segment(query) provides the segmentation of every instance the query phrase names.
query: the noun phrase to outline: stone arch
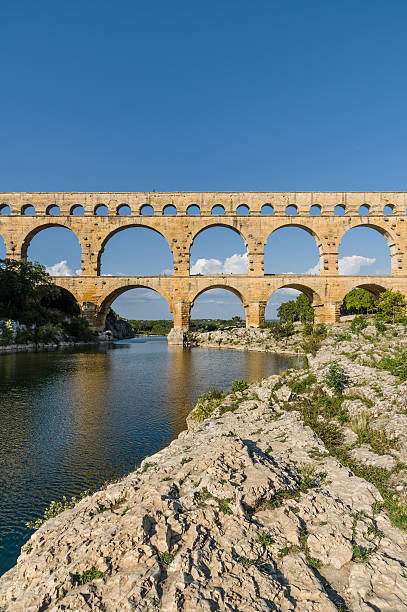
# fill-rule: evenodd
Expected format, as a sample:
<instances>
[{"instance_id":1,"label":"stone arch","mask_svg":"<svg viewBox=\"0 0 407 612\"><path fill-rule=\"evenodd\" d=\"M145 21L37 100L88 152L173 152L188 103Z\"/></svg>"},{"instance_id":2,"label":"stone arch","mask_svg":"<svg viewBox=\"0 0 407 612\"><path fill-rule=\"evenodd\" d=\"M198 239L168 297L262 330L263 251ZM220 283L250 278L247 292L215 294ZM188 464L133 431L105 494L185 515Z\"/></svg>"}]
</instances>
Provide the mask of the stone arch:
<instances>
[{"instance_id":1,"label":"stone arch","mask_svg":"<svg viewBox=\"0 0 407 612\"><path fill-rule=\"evenodd\" d=\"M97 275L101 275L101 261L103 253L108 242L112 238L117 234L128 229L135 228L144 228L152 231L156 233L164 239L174 259L174 254L171 248L171 245L168 240L166 236L159 230L155 227L148 223L135 222L117 228L111 231L106 235L101 243L97 256Z\"/></svg>"},{"instance_id":2,"label":"stone arch","mask_svg":"<svg viewBox=\"0 0 407 612\"><path fill-rule=\"evenodd\" d=\"M348 294L354 289L363 289L371 293L374 297L378 297L382 293L389 288L377 283L374 282L370 283L357 283L350 285L352 286L347 287L342 290L342 302Z\"/></svg>"},{"instance_id":3,"label":"stone arch","mask_svg":"<svg viewBox=\"0 0 407 612\"><path fill-rule=\"evenodd\" d=\"M47 206L45 211L47 216L60 216L61 213L60 208L58 205L52 204L48 206Z\"/></svg>"},{"instance_id":4,"label":"stone arch","mask_svg":"<svg viewBox=\"0 0 407 612\"><path fill-rule=\"evenodd\" d=\"M149 204L145 203L141 205L139 209L139 213L140 215L149 216L153 216L154 214L154 207Z\"/></svg>"},{"instance_id":5,"label":"stone arch","mask_svg":"<svg viewBox=\"0 0 407 612\"><path fill-rule=\"evenodd\" d=\"M106 204L97 204L94 208L94 215L99 216L108 216L109 214L109 210Z\"/></svg>"},{"instance_id":6,"label":"stone arch","mask_svg":"<svg viewBox=\"0 0 407 612\"><path fill-rule=\"evenodd\" d=\"M313 204L310 208L309 212L310 216L320 216L322 213L322 207L318 204Z\"/></svg>"},{"instance_id":7,"label":"stone arch","mask_svg":"<svg viewBox=\"0 0 407 612\"><path fill-rule=\"evenodd\" d=\"M63 296L64 293L68 295L72 298L72 302L70 310L67 314L71 314L78 315L81 313L81 308L80 297L73 292L72 287L68 290L62 283L53 281L54 283L61 291ZM57 297L58 298L53 298L51 302L45 303L47 305L58 309L58 305L60 301L61 296ZM44 298L40 303L44 305Z\"/></svg>"},{"instance_id":8,"label":"stone arch","mask_svg":"<svg viewBox=\"0 0 407 612\"><path fill-rule=\"evenodd\" d=\"M394 212L395 208L393 204L386 204L383 209L383 215L385 216L389 216L394 214Z\"/></svg>"},{"instance_id":9,"label":"stone arch","mask_svg":"<svg viewBox=\"0 0 407 612\"><path fill-rule=\"evenodd\" d=\"M172 204L166 204L168 205L164 206L162 213L165 216L176 216L177 214L177 208Z\"/></svg>"},{"instance_id":10,"label":"stone arch","mask_svg":"<svg viewBox=\"0 0 407 612\"><path fill-rule=\"evenodd\" d=\"M226 219L225 221L215 221L207 223L205 226L197 230L195 234L192 236L191 241L190 248L191 248L196 238L201 234L208 229L215 227L223 227L231 230L238 234L242 239L247 248L247 241L241 230L236 227L233 223L233 220L229 223Z\"/></svg>"},{"instance_id":11,"label":"stone arch","mask_svg":"<svg viewBox=\"0 0 407 612\"><path fill-rule=\"evenodd\" d=\"M302 223L283 223L272 230L272 232L266 237L264 249L264 255L266 254L266 250L268 241L272 238L275 233L282 229L289 228L295 228L303 230L313 237L315 242L316 247L318 251L319 257L319 270L320 272L323 264L323 247L322 242L319 236L313 228L306 225ZM267 274L266 269L266 262L265 265L265 274ZM279 273L277 272L268 272L271 273ZM301 272L304 273L305 271Z\"/></svg>"},{"instance_id":12,"label":"stone arch","mask_svg":"<svg viewBox=\"0 0 407 612\"><path fill-rule=\"evenodd\" d=\"M240 204L236 209L236 215L250 216L250 211L249 207L245 204Z\"/></svg>"},{"instance_id":13,"label":"stone arch","mask_svg":"<svg viewBox=\"0 0 407 612\"><path fill-rule=\"evenodd\" d=\"M201 215L201 210L198 204L192 204L187 207L186 214L191 216L194 215L198 216Z\"/></svg>"},{"instance_id":14,"label":"stone arch","mask_svg":"<svg viewBox=\"0 0 407 612\"><path fill-rule=\"evenodd\" d=\"M261 208L261 215L270 215L270 216L274 215L274 208L271 204L265 203Z\"/></svg>"},{"instance_id":15,"label":"stone arch","mask_svg":"<svg viewBox=\"0 0 407 612\"><path fill-rule=\"evenodd\" d=\"M70 215L80 216L85 214L85 211L83 206L79 204L74 204L70 209Z\"/></svg>"},{"instance_id":16,"label":"stone arch","mask_svg":"<svg viewBox=\"0 0 407 612\"><path fill-rule=\"evenodd\" d=\"M97 308L95 316L95 321L98 329L104 329L107 314L113 302L124 293L130 290L139 288L152 290L165 299L169 307L170 311L172 311L171 297L146 283L132 283L130 284L118 287L109 292L103 299Z\"/></svg>"},{"instance_id":17,"label":"stone arch","mask_svg":"<svg viewBox=\"0 0 407 612\"><path fill-rule=\"evenodd\" d=\"M131 209L131 208L128 204L122 203L123 204L119 204L116 208L116 214L120 216L121 215L125 216L123 215L129 216L132 214Z\"/></svg>"},{"instance_id":18,"label":"stone arch","mask_svg":"<svg viewBox=\"0 0 407 612\"><path fill-rule=\"evenodd\" d=\"M276 286L274 286L266 301L266 310L269 306L270 300L275 293L283 289L292 289L305 295L309 300L314 310L315 321L320 323L322 319L321 315L324 305L324 303L318 291L310 285L296 282L290 283L291 282L286 283L282 282ZM284 303L291 300L295 301L298 296L294 295L291 296L287 295L287 299L284 299Z\"/></svg>"},{"instance_id":19,"label":"stone arch","mask_svg":"<svg viewBox=\"0 0 407 612\"><path fill-rule=\"evenodd\" d=\"M248 242L238 227L233 223L214 221L197 230L190 240L189 248L190 274L199 274L242 273L238 270L245 266L245 255L248 251ZM209 235L205 245L205 239L199 244L196 243L196 239L202 235L208 230L211 230L215 228L222 228L232 232L239 237L239 243L234 246L226 241L222 239L209 241ZM205 267L211 267L215 266L216 271L208 272L194 269L195 264L201 259L212 260L205 263ZM224 272L224 268L218 265L220 261L223 265L228 259L228 272ZM231 242L236 242L236 236L232 235ZM197 257L197 251L201 252ZM247 273L247 268L243 273ZM194 258L195 262L196 263L192 263Z\"/></svg>"},{"instance_id":20,"label":"stone arch","mask_svg":"<svg viewBox=\"0 0 407 612\"><path fill-rule=\"evenodd\" d=\"M390 233L388 229L381 226L375 223L363 223L357 222L350 227L340 236L340 240L338 242L338 253L341 246L344 236L350 231L357 228L366 228L374 230L383 236L386 240L389 250L391 265L391 270L392 274L398 268L397 255L397 247L395 237Z\"/></svg>"},{"instance_id":21,"label":"stone arch","mask_svg":"<svg viewBox=\"0 0 407 612\"><path fill-rule=\"evenodd\" d=\"M34 227L25 237L22 244L21 257L26 259L29 246L30 246L32 239L42 231L48 229L55 227L60 227L69 230L77 238L80 249L81 249L81 243L78 235L70 226L66 225L62 222L53 222L49 221L51 222L46 222Z\"/></svg>"},{"instance_id":22,"label":"stone arch","mask_svg":"<svg viewBox=\"0 0 407 612\"><path fill-rule=\"evenodd\" d=\"M21 215L33 216L36 215L36 210L34 206L30 204L26 204L21 207Z\"/></svg>"},{"instance_id":23,"label":"stone arch","mask_svg":"<svg viewBox=\"0 0 407 612\"><path fill-rule=\"evenodd\" d=\"M297 206L293 204L290 204L286 206L285 211L285 215L288 216L297 216L298 214L298 208Z\"/></svg>"},{"instance_id":24,"label":"stone arch","mask_svg":"<svg viewBox=\"0 0 407 612\"><path fill-rule=\"evenodd\" d=\"M0 215L5 215L3 216L9 215L11 214L11 210L9 205L5 203L1 204L0 205Z\"/></svg>"},{"instance_id":25,"label":"stone arch","mask_svg":"<svg viewBox=\"0 0 407 612\"><path fill-rule=\"evenodd\" d=\"M211 215L225 215L225 209L223 205L219 204L215 204L212 208L211 211Z\"/></svg>"},{"instance_id":26,"label":"stone arch","mask_svg":"<svg viewBox=\"0 0 407 612\"><path fill-rule=\"evenodd\" d=\"M358 212L359 216L368 216L370 213L371 208L370 205L366 204L363 204L359 207Z\"/></svg>"},{"instance_id":27,"label":"stone arch","mask_svg":"<svg viewBox=\"0 0 407 612\"><path fill-rule=\"evenodd\" d=\"M248 304L240 290L233 286L222 282L218 283L211 284L199 289L193 296L191 300L191 307L193 307L195 300L203 294L208 291L215 289L223 289L229 291L235 295L239 298L244 308Z\"/></svg>"},{"instance_id":28,"label":"stone arch","mask_svg":"<svg viewBox=\"0 0 407 612\"><path fill-rule=\"evenodd\" d=\"M344 216L346 213L346 209L345 205L341 204L339 204L334 207L334 216Z\"/></svg>"}]
</instances>

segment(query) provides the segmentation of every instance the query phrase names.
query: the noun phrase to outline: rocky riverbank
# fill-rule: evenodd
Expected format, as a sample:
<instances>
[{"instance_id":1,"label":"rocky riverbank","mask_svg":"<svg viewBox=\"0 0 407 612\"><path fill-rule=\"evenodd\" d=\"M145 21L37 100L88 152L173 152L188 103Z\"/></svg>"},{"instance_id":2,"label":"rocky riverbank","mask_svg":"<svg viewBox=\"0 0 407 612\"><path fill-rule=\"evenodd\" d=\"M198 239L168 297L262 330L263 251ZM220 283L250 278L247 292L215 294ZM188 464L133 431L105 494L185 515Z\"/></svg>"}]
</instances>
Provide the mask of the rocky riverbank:
<instances>
[{"instance_id":1,"label":"rocky riverbank","mask_svg":"<svg viewBox=\"0 0 407 612\"><path fill-rule=\"evenodd\" d=\"M314 356L309 357L309 369L292 370L248 386L240 380L227 395L213 391L202 397L188 417L188 429L162 451L146 459L134 473L79 502L76 506L43 523L23 549L16 566L0 578L0 611L78 610L194 612L219 610L242 611L398 611L407 610L407 383L404 379L402 353L407 349L407 334L403 326L375 327L371 325L352 334L347 326L334 326Z\"/></svg>"},{"instance_id":2,"label":"rocky riverbank","mask_svg":"<svg viewBox=\"0 0 407 612\"><path fill-rule=\"evenodd\" d=\"M236 328L225 330L218 330L210 332L188 332L188 340L190 345L206 348L215 348L239 350L243 351L247 350L252 351L275 352L294 354L305 352L301 349L302 336L298 325L293 334L289 336L276 338L270 329L248 328Z\"/></svg>"}]
</instances>

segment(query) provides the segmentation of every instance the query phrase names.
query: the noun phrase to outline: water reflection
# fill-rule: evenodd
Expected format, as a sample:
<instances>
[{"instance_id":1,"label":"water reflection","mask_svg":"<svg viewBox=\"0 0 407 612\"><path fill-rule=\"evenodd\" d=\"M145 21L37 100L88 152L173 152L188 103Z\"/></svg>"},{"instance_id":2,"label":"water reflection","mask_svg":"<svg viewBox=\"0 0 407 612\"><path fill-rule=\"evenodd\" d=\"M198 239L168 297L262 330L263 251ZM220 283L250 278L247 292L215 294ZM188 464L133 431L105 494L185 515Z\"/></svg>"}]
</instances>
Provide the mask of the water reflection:
<instances>
[{"instance_id":1,"label":"water reflection","mask_svg":"<svg viewBox=\"0 0 407 612\"><path fill-rule=\"evenodd\" d=\"M29 534L24 522L40 515L49 502L64 495L73 495L89 487L97 487L106 480L129 472L146 456L162 448L184 428L186 416L198 397L210 387L227 389L235 378L255 380L298 363L298 358L268 355L263 353L197 349L186 350L167 346L165 338L121 342L114 348L90 348L74 351L0 356L0 547L0 574L14 564L20 548Z\"/></svg>"}]
</instances>

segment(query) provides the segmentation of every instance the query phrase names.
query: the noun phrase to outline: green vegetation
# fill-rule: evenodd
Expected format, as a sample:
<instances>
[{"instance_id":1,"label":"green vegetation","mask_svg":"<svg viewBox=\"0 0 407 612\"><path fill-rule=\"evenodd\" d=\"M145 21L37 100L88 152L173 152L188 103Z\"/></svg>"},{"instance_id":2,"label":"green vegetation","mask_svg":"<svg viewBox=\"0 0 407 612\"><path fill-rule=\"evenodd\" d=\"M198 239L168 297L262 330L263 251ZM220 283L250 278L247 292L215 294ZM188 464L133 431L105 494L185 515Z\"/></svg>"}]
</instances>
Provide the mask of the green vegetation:
<instances>
[{"instance_id":1,"label":"green vegetation","mask_svg":"<svg viewBox=\"0 0 407 612\"><path fill-rule=\"evenodd\" d=\"M264 546L271 546L274 542L270 535L265 532L264 532L258 536L257 541Z\"/></svg>"},{"instance_id":2,"label":"green vegetation","mask_svg":"<svg viewBox=\"0 0 407 612\"><path fill-rule=\"evenodd\" d=\"M382 358L378 365L382 369L391 372L393 375L398 377L402 381L407 380L407 350L405 349L400 351L397 355L393 357L386 357Z\"/></svg>"},{"instance_id":3,"label":"green vegetation","mask_svg":"<svg viewBox=\"0 0 407 612\"><path fill-rule=\"evenodd\" d=\"M281 323L293 323L297 321L304 323L314 322L314 310L311 305L310 301L306 295L300 294L295 301L291 300L280 305L278 309L277 314Z\"/></svg>"},{"instance_id":4,"label":"green vegetation","mask_svg":"<svg viewBox=\"0 0 407 612\"><path fill-rule=\"evenodd\" d=\"M293 335L295 330L292 322L288 322L284 324L276 321L269 321L264 324L264 328L266 328L270 330L272 337L276 340L280 340L289 337Z\"/></svg>"},{"instance_id":5,"label":"green vegetation","mask_svg":"<svg viewBox=\"0 0 407 612\"><path fill-rule=\"evenodd\" d=\"M407 304L406 299L403 294L399 291L385 290L379 297L376 303L376 310L378 318L386 322L390 322L394 323L403 319L406 315L406 308Z\"/></svg>"},{"instance_id":6,"label":"green vegetation","mask_svg":"<svg viewBox=\"0 0 407 612\"><path fill-rule=\"evenodd\" d=\"M365 317L361 316L356 316L351 323L350 328L351 332L355 334L358 334L364 329L368 326L368 322Z\"/></svg>"},{"instance_id":7,"label":"green vegetation","mask_svg":"<svg viewBox=\"0 0 407 612\"><path fill-rule=\"evenodd\" d=\"M198 319L190 321L190 332L210 332L220 330L229 329L237 327L245 327L245 322L238 316L236 316L229 320L215 319ZM173 320L128 320L136 335L167 335L173 327Z\"/></svg>"},{"instance_id":8,"label":"green vegetation","mask_svg":"<svg viewBox=\"0 0 407 612\"><path fill-rule=\"evenodd\" d=\"M47 520L56 516L60 514L66 510L71 509L82 499L90 495L90 490L86 490L77 496L73 496L70 498L63 496L61 500L57 501L53 500L45 510L42 517L35 520L27 522L26 525L28 527L35 530L42 526Z\"/></svg>"},{"instance_id":9,"label":"green vegetation","mask_svg":"<svg viewBox=\"0 0 407 612\"><path fill-rule=\"evenodd\" d=\"M175 553L171 553L166 551L162 552L158 552L158 555L161 565L165 566L169 566L171 564L175 557Z\"/></svg>"},{"instance_id":10,"label":"green vegetation","mask_svg":"<svg viewBox=\"0 0 407 612\"><path fill-rule=\"evenodd\" d=\"M243 392L249 387L249 383L246 380L242 379L238 379L234 381L233 382L229 392L234 393L239 392Z\"/></svg>"},{"instance_id":11,"label":"green vegetation","mask_svg":"<svg viewBox=\"0 0 407 612\"><path fill-rule=\"evenodd\" d=\"M337 362L333 362L330 366L327 374L325 377L325 381L326 385L334 391L337 395L341 395L345 387L349 384L350 380L343 367Z\"/></svg>"},{"instance_id":12,"label":"green vegetation","mask_svg":"<svg viewBox=\"0 0 407 612\"><path fill-rule=\"evenodd\" d=\"M0 319L5 319L1 325L2 337L2 344L6 344L13 340L13 333L11 321L16 321L27 327L18 329L15 334L15 341L20 343L29 342L53 342L59 340L70 340L91 341L95 335L90 329L86 320L80 316L80 309L75 299L69 292L54 285L50 276L41 265L20 260L0 259Z\"/></svg>"},{"instance_id":13,"label":"green vegetation","mask_svg":"<svg viewBox=\"0 0 407 612\"><path fill-rule=\"evenodd\" d=\"M199 398L197 404L195 408L190 415L199 422L203 421L210 416L215 409L220 405L225 396L225 392L215 389L213 389L208 391Z\"/></svg>"},{"instance_id":14,"label":"green vegetation","mask_svg":"<svg viewBox=\"0 0 407 612\"><path fill-rule=\"evenodd\" d=\"M371 293L363 289L358 288L350 291L345 297L341 306L340 315L367 314L374 312L376 299Z\"/></svg>"},{"instance_id":15,"label":"green vegetation","mask_svg":"<svg viewBox=\"0 0 407 612\"><path fill-rule=\"evenodd\" d=\"M308 374L308 375L300 379L289 381L288 385L292 392L296 394L302 394L310 390L313 385L317 382L314 374Z\"/></svg>"},{"instance_id":16,"label":"green vegetation","mask_svg":"<svg viewBox=\"0 0 407 612\"><path fill-rule=\"evenodd\" d=\"M72 577L72 581L74 585L83 585L92 581L96 579L104 577L105 573L100 571L94 566L90 569L85 571L81 574L75 573Z\"/></svg>"}]
</instances>

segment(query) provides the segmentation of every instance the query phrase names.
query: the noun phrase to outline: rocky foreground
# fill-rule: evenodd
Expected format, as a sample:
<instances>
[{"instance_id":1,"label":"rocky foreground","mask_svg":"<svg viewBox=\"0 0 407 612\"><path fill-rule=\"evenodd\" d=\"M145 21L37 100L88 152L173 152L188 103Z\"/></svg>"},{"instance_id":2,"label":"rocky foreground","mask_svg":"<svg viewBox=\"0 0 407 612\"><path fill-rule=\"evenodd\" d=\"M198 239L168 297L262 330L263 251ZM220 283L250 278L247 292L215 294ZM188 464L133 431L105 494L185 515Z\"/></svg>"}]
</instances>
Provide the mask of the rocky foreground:
<instances>
[{"instance_id":1,"label":"rocky foreground","mask_svg":"<svg viewBox=\"0 0 407 612\"><path fill-rule=\"evenodd\" d=\"M384 332L370 326L354 335L341 327L333 328L314 357L309 358L309 369L291 371L251 385L239 384L225 397L213 391L200 400L188 418L188 429L166 448L148 459L134 473L85 499L40 527L23 549L16 566L0 579L0 610L25 612L66 610L195 612L220 610L241 611L407 611L407 383L377 366L384 355L394 355L407 346L407 336L403 327L393 327ZM333 360L339 364L348 377L341 394L326 384Z\"/></svg>"}]
</instances>

